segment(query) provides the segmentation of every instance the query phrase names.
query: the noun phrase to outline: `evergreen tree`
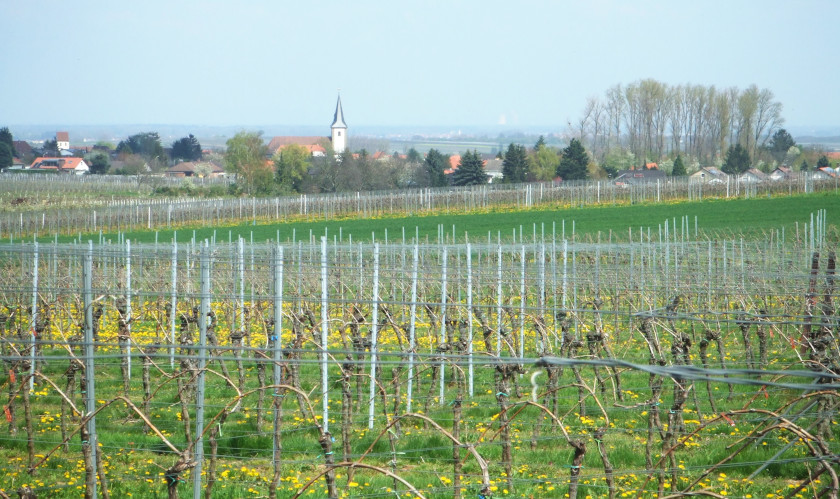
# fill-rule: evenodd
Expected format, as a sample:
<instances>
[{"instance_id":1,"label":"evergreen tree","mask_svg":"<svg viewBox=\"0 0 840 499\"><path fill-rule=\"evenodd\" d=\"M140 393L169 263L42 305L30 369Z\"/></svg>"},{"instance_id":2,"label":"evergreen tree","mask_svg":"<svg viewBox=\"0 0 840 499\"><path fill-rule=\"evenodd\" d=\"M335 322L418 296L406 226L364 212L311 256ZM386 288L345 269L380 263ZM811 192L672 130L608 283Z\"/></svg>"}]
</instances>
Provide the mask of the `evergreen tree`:
<instances>
[{"instance_id":1,"label":"evergreen tree","mask_svg":"<svg viewBox=\"0 0 840 499\"><path fill-rule=\"evenodd\" d=\"M579 140L573 138L570 142L569 146L563 149L562 156L555 173L564 180L577 180L586 179L588 176L587 168L589 160L585 149Z\"/></svg>"},{"instance_id":2,"label":"evergreen tree","mask_svg":"<svg viewBox=\"0 0 840 499\"><path fill-rule=\"evenodd\" d=\"M188 137L184 137L173 142L171 155L173 160L179 159L186 161L198 161L202 159L202 150L199 141L190 133Z\"/></svg>"},{"instance_id":3,"label":"evergreen tree","mask_svg":"<svg viewBox=\"0 0 840 499\"><path fill-rule=\"evenodd\" d=\"M822 155L818 160L816 166L817 169L828 167L830 166L830 163L826 155Z\"/></svg>"},{"instance_id":4,"label":"evergreen tree","mask_svg":"<svg viewBox=\"0 0 840 499\"><path fill-rule=\"evenodd\" d=\"M768 145L768 150L776 161L782 163L784 160L789 149L796 145L795 141L789 133L784 129L778 129L771 138Z\"/></svg>"},{"instance_id":5,"label":"evergreen tree","mask_svg":"<svg viewBox=\"0 0 840 499\"><path fill-rule=\"evenodd\" d=\"M745 148L739 143L729 147L727 151L724 163L721 169L724 173L731 174L739 174L749 170L751 161L749 154Z\"/></svg>"},{"instance_id":6,"label":"evergreen tree","mask_svg":"<svg viewBox=\"0 0 840 499\"><path fill-rule=\"evenodd\" d=\"M483 161L477 151L470 152L468 150L462 157L458 167L455 171L452 178L453 184L457 186L478 185L487 183L489 177L484 171L484 166Z\"/></svg>"},{"instance_id":7,"label":"evergreen tree","mask_svg":"<svg viewBox=\"0 0 840 499\"><path fill-rule=\"evenodd\" d=\"M133 135L120 142L117 147L117 152L121 154L137 154L142 156L151 163L163 164L166 160L166 155L161 144L158 132L145 132Z\"/></svg>"},{"instance_id":8,"label":"evergreen tree","mask_svg":"<svg viewBox=\"0 0 840 499\"><path fill-rule=\"evenodd\" d=\"M679 153L677 157L674 161L671 175L676 177L677 176L687 176L687 171L685 167L684 163Z\"/></svg>"},{"instance_id":9,"label":"evergreen tree","mask_svg":"<svg viewBox=\"0 0 840 499\"><path fill-rule=\"evenodd\" d=\"M543 136L541 134L534 146L534 151L538 151L541 147L545 147L546 143Z\"/></svg>"},{"instance_id":10,"label":"evergreen tree","mask_svg":"<svg viewBox=\"0 0 840 499\"><path fill-rule=\"evenodd\" d=\"M502 172L504 182L510 183L517 182L524 182L528 173L529 167L527 159L527 153L524 146L511 143L508 148L503 160Z\"/></svg>"},{"instance_id":11,"label":"evergreen tree","mask_svg":"<svg viewBox=\"0 0 840 499\"><path fill-rule=\"evenodd\" d=\"M430 149L425 159L424 163L429 181L429 186L436 187L446 186L448 183L447 179L445 175L445 171L448 167L449 163L449 158L435 149Z\"/></svg>"},{"instance_id":12,"label":"evergreen tree","mask_svg":"<svg viewBox=\"0 0 840 499\"><path fill-rule=\"evenodd\" d=\"M0 142L0 171L4 170L12 165L13 161L13 156L11 148L4 142Z\"/></svg>"},{"instance_id":13,"label":"evergreen tree","mask_svg":"<svg viewBox=\"0 0 840 499\"><path fill-rule=\"evenodd\" d=\"M110 167L110 163L107 155L100 152L98 152L89 157L89 173L94 174L104 174L108 171Z\"/></svg>"},{"instance_id":14,"label":"evergreen tree","mask_svg":"<svg viewBox=\"0 0 840 499\"><path fill-rule=\"evenodd\" d=\"M14 146L12 133L10 131L7 127L2 127L4 128L0 128L0 143L4 143L7 145L13 156L15 155L15 150Z\"/></svg>"},{"instance_id":15,"label":"evergreen tree","mask_svg":"<svg viewBox=\"0 0 840 499\"><path fill-rule=\"evenodd\" d=\"M800 171L808 171L810 167L806 159L803 159L802 163L800 165Z\"/></svg>"},{"instance_id":16,"label":"evergreen tree","mask_svg":"<svg viewBox=\"0 0 840 499\"><path fill-rule=\"evenodd\" d=\"M420 163L423 159L419 152L413 147L407 151L406 160L410 163Z\"/></svg>"}]
</instances>

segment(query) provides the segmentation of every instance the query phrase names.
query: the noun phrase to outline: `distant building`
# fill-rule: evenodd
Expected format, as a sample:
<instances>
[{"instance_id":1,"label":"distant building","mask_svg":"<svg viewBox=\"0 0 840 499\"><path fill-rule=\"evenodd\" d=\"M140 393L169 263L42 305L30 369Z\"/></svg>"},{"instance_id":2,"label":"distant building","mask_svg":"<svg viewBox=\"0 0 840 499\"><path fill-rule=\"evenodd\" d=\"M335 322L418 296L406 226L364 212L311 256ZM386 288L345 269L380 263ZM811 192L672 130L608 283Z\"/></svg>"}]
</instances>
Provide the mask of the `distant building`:
<instances>
[{"instance_id":1,"label":"distant building","mask_svg":"<svg viewBox=\"0 0 840 499\"><path fill-rule=\"evenodd\" d=\"M488 183L493 183L497 179L501 179L503 176L503 160L494 158L492 159L488 159L484 161L484 169L485 173L489 176Z\"/></svg>"},{"instance_id":2,"label":"distant building","mask_svg":"<svg viewBox=\"0 0 840 499\"><path fill-rule=\"evenodd\" d=\"M199 161L197 162L181 162L165 171L165 176L174 177L218 178L225 175L224 169L220 166L212 162L206 161Z\"/></svg>"},{"instance_id":3,"label":"distant building","mask_svg":"<svg viewBox=\"0 0 840 499\"><path fill-rule=\"evenodd\" d=\"M783 166L778 166L774 171L769 174L769 180L777 181L789 179L793 176L793 172L791 168Z\"/></svg>"},{"instance_id":4,"label":"distant building","mask_svg":"<svg viewBox=\"0 0 840 499\"><path fill-rule=\"evenodd\" d=\"M56 132L55 138L58 151L70 150L69 133L65 131Z\"/></svg>"},{"instance_id":5,"label":"distant building","mask_svg":"<svg viewBox=\"0 0 840 499\"><path fill-rule=\"evenodd\" d=\"M267 147L270 155L274 155L285 147L293 144L301 146L307 149L312 156L324 156L326 153L326 147L331 141L334 154L342 154L347 149L347 126L344 120L340 94L337 101L333 122L331 126L331 134L329 137L325 136L275 136L269 142Z\"/></svg>"},{"instance_id":6,"label":"distant building","mask_svg":"<svg viewBox=\"0 0 840 499\"><path fill-rule=\"evenodd\" d=\"M23 158L29 155L33 155L33 150L28 142L19 140L17 141L13 141L13 146L16 154L19 158Z\"/></svg>"},{"instance_id":7,"label":"distant building","mask_svg":"<svg viewBox=\"0 0 840 499\"><path fill-rule=\"evenodd\" d=\"M741 182L750 183L756 183L761 182L767 179L767 175L763 172L759 170L754 168L750 168L738 176L738 180Z\"/></svg>"},{"instance_id":8,"label":"distant building","mask_svg":"<svg viewBox=\"0 0 840 499\"><path fill-rule=\"evenodd\" d=\"M328 137L316 136L276 136L272 138L267 147L270 155L272 156L285 147L292 144L301 146L305 148L314 156L321 156L325 155L326 149L323 144L329 141Z\"/></svg>"},{"instance_id":9,"label":"distant building","mask_svg":"<svg viewBox=\"0 0 840 499\"><path fill-rule=\"evenodd\" d=\"M655 181L660 180L665 180L667 177L664 172L654 167L646 167L645 169L623 170L617 172L615 179L616 184L635 184Z\"/></svg>"},{"instance_id":10,"label":"distant building","mask_svg":"<svg viewBox=\"0 0 840 499\"><path fill-rule=\"evenodd\" d=\"M54 158L38 157L33 162L29 168L33 170L54 171L61 173L70 173L80 175L89 173L89 167L85 162L83 158L74 157L64 158Z\"/></svg>"},{"instance_id":11,"label":"distant building","mask_svg":"<svg viewBox=\"0 0 840 499\"><path fill-rule=\"evenodd\" d=\"M347 126L344 120L340 94L338 98L333 122L331 126L331 137L333 149L336 154L340 154L345 151L347 142Z\"/></svg>"},{"instance_id":12,"label":"distant building","mask_svg":"<svg viewBox=\"0 0 840 499\"><path fill-rule=\"evenodd\" d=\"M690 179L694 181L699 181L707 183L712 183L725 182L727 178L726 174L716 167L713 166L701 167L697 172L690 175Z\"/></svg>"},{"instance_id":13,"label":"distant building","mask_svg":"<svg viewBox=\"0 0 840 499\"><path fill-rule=\"evenodd\" d=\"M837 172L830 167L824 167L816 170L811 173L811 180L828 180L833 179L837 177Z\"/></svg>"}]
</instances>

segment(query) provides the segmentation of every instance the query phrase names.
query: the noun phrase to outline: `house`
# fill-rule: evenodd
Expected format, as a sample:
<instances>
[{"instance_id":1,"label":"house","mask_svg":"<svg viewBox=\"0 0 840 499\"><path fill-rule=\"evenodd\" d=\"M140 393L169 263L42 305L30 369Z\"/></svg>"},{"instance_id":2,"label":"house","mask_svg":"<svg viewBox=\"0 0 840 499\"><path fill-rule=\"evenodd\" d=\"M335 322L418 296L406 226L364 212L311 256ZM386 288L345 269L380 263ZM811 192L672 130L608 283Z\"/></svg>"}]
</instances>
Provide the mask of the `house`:
<instances>
[{"instance_id":1,"label":"house","mask_svg":"<svg viewBox=\"0 0 840 499\"><path fill-rule=\"evenodd\" d=\"M72 173L78 175L82 175L89 172L89 167L85 162L83 158L74 157L66 158L52 158L38 157L33 162L29 168L33 170L52 171L56 171L60 173Z\"/></svg>"},{"instance_id":2,"label":"house","mask_svg":"<svg viewBox=\"0 0 840 499\"><path fill-rule=\"evenodd\" d=\"M754 168L750 168L738 176L738 181L746 183L756 183L761 182L767 180L768 176L763 172L759 170Z\"/></svg>"},{"instance_id":3,"label":"house","mask_svg":"<svg viewBox=\"0 0 840 499\"><path fill-rule=\"evenodd\" d=\"M484 161L484 167L485 173L489 176L488 183L493 183L495 179L501 179L503 176L503 160L494 158L492 159L488 159Z\"/></svg>"},{"instance_id":4,"label":"house","mask_svg":"<svg viewBox=\"0 0 840 499\"><path fill-rule=\"evenodd\" d=\"M13 141L13 145L16 155L20 158L24 158L34 154L32 149L28 142L24 141Z\"/></svg>"},{"instance_id":5,"label":"house","mask_svg":"<svg viewBox=\"0 0 840 499\"><path fill-rule=\"evenodd\" d=\"M451 154L449 158L450 167L444 171L444 174L447 175L454 173L454 171L458 169L461 161L461 156L457 154Z\"/></svg>"},{"instance_id":6,"label":"house","mask_svg":"<svg viewBox=\"0 0 840 499\"><path fill-rule=\"evenodd\" d=\"M197 162L181 162L165 171L165 175L171 177L185 177L208 178L215 178L225 176L225 172L222 167L212 162L203 161Z\"/></svg>"},{"instance_id":7,"label":"house","mask_svg":"<svg viewBox=\"0 0 840 499\"><path fill-rule=\"evenodd\" d=\"M325 156L326 150L323 144L328 143L329 139L327 137L315 136L276 136L272 138L267 147L270 155L272 156L285 147L293 144L301 146L305 148L314 156Z\"/></svg>"},{"instance_id":8,"label":"house","mask_svg":"<svg viewBox=\"0 0 840 499\"><path fill-rule=\"evenodd\" d=\"M793 177L793 172L791 168L784 166L778 166L775 170L768 175L769 179L773 181L777 181L789 179Z\"/></svg>"},{"instance_id":9,"label":"house","mask_svg":"<svg viewBox=\"0 0 840 499\"><path fill-rule=\"evenodd\" d=\"M666 174L662 171L655 168L646 168L644 169L622 170L617 173L615 179L616 184L635 184L663 180L667 178Z\"/></svg>"},{"instance_id":10,"label":"house","mask_svg":"<svg viewBox=\"0 0 840 499\"><path fill-rule=\"evenodd\" d=\"M503 177L502 169L504 160L492 158L494 159L486 159L482 160L485 173L488 175L488 183L493 183L494 179L499 179ZM448 176L452 175L459 167L461 160L461 156L457 154L454 154L449 156L450 167L445 170L444 175Z\"/></svg>"},{"instance_id":11,"label":"house","mask_svg":"<svg viewBox=\"0 0 840 499\"><path fill-rule=\"evenodd\" d=\"M707 183L711 183L726 182L727 175L719 169L713 166L706 166L708 167L703 167L688 177L693 181L699 181Z\"/></svg>"},{"instance_id":12,"label":"house","mask_svg":"<svg viewBox=\"0 0 840 499\"><path fill-rule=\"evenodd\" d=\"M56 132L55 138L57 149L60 151L69 150L70 148L69 133L65 131Z\"/></svg>"},{"instance_id":13,"label":"house","mask_svg":"<svg viewBox=\"0 0 840 499\"><path fill-rule=\"evenodd\" d=\"M810 178L813 180L829 180L837 178L838 176L837 172L833 168L829 167L824 167L816 170L812 172Z\"/></svg>"}]
</instances>

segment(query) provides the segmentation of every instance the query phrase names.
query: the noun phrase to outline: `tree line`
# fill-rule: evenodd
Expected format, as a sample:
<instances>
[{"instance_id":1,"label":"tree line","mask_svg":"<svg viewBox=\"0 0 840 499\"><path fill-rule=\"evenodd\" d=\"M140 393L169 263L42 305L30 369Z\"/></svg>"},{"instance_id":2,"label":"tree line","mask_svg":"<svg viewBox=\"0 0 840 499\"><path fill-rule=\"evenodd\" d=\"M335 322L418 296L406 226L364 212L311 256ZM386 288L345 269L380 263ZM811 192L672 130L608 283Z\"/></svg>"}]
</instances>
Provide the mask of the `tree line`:
<instances>
[{"instance_id":1,"label":"tree line","mask_svg":"<svg viewBox=\"0 0 840 499\"><path fill-rule=\"evenodd\" d=\"M571 126L573 134L588 146L597 161L602 162L613 149L629 150L639 160L659 161L670 155L682 154L708 163L723 155L730 145L740 144L753 158L783 124L782 104L776 100L772 91L752 85L745 89L686 84L673 86L653 79L645 79L625 85L618 84L608 89L603 96L588 99L578 120Z\"/></svg>"}]
</instances>

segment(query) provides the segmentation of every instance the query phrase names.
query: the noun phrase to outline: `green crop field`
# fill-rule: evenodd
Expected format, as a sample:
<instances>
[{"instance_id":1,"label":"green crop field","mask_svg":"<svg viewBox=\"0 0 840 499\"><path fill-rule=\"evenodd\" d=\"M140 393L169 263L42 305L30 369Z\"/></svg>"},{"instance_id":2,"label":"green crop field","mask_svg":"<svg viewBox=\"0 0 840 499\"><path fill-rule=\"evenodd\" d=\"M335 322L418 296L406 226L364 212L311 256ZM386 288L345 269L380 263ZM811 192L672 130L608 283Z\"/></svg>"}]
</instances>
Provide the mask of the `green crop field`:
<instances>
[{"instance_id":1,"label":"green crop field","mask_svg":"<svg viewBox=\"0 0 840 499\"><path fill-rule=\"evenodd\" d=\"M126 232L124 237L137 242L168 242L175 236L180 242L192 240L194 231L196 240L212 239L215 233L217 243L242 237L247 241L262 242L277 239L284 243L294 239L307 241L311 233L317 240L326 233L330 242L340 235L343 241L383 241L386 237L391 241L401 241L404 233L407 241L419 233L420 240L436 241L440 227L451 241L454 226L455 241L464 241L467 235L471 241L486 241L489 232L494 242L499 234L503 240L511 241L515 230L518 238L531 239L535 230L538 237L550 238L553 230L559 240L565 221L565 236L571 238L573 222L577 239L595 239L600 231L602 241L606 241L612 232L614 239L627 240L629 230L633 230L633 240L637 239L639 229L651 229L655 239L659 225L676 218L679 231L681 217L687 217L692 238L696 219L698 230L708 237L727 237L732 236L759 237L772 230L785 230L788 237L795 237L797 225L810 220L810 214L824 208L829 213L840 213L840 195L834 192L786 197L720 200L624 206L604 206L561 209L542 209L412 217L365 219L348 219L329 221L259 224L246 223L232 226L181 228L176 234L171 230ZM81 239L98 241L99 234L86 234ZM117 234L103 234L103 240L117 240ZM60 237L59 242L73 241L74 237ZM52 241L48 236L42 242Z\"/></svg>"}]
</instances>

